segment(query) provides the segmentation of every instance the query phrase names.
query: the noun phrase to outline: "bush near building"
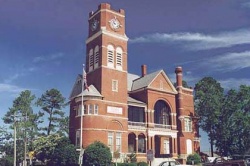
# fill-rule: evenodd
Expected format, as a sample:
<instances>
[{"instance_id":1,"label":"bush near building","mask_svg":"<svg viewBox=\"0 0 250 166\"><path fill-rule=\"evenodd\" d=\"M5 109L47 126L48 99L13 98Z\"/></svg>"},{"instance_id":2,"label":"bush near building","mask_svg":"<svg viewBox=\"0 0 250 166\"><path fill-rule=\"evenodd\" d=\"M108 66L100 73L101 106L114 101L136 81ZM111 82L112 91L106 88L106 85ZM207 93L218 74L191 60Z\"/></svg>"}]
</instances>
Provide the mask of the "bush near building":
<instances>
[{"instance_id":1,"label":"bush near building","mask_svg":"<svg viewBox=\"0 0 250 166\"><path fill-rule=\"evenodd\" d=\"M187 160L187 164L191 165L195 165L201 163L201 158L199 154L195 153L193 154L188 155Z\"/></svg>"},{"instance_id":2,"label":"bush near building","mask_svg":"<svg viewBox=\"0 0 250 166\"><path fill-rule=\"evenodd\" d=\"M109 147L106 146L106 145L99 141L95 141L95 142L91 144L85 149L83 157L83 165L86 166L94 166L92 165L99 166L103 166L110 165L112 160L112 155L110 151Z\"/></svg>"}]
</instances>

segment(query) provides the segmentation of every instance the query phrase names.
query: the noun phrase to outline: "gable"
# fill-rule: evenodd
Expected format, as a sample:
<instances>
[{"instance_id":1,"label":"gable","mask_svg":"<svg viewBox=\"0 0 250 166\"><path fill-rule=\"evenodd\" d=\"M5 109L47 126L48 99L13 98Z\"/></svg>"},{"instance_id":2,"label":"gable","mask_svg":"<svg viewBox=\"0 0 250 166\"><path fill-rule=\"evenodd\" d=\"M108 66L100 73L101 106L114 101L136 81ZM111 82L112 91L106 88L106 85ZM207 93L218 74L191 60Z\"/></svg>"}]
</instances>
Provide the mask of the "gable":
<instances>
[{"instance_id":1,"label":"gable","mask_svg":"<svg viewBox=\"0 0 250 166\"><path fill-rule=\"evenodd\" d=\"M177 93L176 89L175 88L172 83L163 70L151 81L151 82L148 87L150 88L159 90L164 91L175 93Z\"/></svg>"}]
</instances>

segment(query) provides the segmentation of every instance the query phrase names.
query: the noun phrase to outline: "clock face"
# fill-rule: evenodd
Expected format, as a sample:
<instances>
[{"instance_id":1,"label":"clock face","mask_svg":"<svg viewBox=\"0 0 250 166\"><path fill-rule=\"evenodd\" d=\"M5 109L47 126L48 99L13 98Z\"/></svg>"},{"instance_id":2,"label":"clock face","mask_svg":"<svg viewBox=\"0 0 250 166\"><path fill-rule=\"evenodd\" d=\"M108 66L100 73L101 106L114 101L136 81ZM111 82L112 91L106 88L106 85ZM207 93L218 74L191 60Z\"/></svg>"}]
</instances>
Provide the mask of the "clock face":
<instances>
[{"instance_id":1,"label":"clock face","mask_svg":"<svg viewBox=\"0 0 250 166\"><path fill-rule=\"evenodd\" d=\"M99 23L96 19L92 21L91 26L91 30L94 31L97 29L98 25L98 24Z\"/></svg>"},{"instance_id":2,"label":"clock face","mask_svg":"<svg viewBox=\"0 0 250 166\"><path fill-rule=\"evenodd\" d=\"M121 27L121 25L118 19L116 17L112 19L109 21L109 22L112 29L116 30Z\"/></svg>"}]
</instances>

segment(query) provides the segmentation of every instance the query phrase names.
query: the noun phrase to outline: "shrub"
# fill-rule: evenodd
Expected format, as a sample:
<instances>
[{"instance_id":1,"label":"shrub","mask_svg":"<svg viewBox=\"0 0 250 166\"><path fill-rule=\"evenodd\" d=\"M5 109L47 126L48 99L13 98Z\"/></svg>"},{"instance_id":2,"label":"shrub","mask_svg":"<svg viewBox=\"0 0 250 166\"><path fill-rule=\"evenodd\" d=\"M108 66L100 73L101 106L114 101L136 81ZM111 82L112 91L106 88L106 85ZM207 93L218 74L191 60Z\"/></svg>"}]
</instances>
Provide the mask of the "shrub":
<instances>
[{"instance_id":1,"label":"shrub","mask_svg":"<svg viewBox=\"0 0 250 166\"><path fill-rule=\"evenodd\" d=\"M95 141L95 142L89 145L85 150L83 157L83 165L86 166L94 166L92 165L98 166L102 166L111 165L112 155L109 148L104 144L98 141Z\"/></svg>"},{"instance_id":2,"label":"shrub","mask_svg":"<svg viewBox=\"0 0 250 166\"><path fill-rule=\"evenodd\" d=\"M139 162L138 161L137 166L147 166L149 165L145 162Z\"/></svg>"},{"instance_id":3,"label":"shrub","mask_svg":"<svg viewBox=\"0 0 250 166\"><path fill-rule=\"evenodd\" d=\"M198 164L201 163L201 156L200 158L199 154L195 153L194 154L188 155L187 160L187 164L191 164L189 165L193 164ZM193 163L192 162L193 160Z\"/></svg>"}]
</instances>

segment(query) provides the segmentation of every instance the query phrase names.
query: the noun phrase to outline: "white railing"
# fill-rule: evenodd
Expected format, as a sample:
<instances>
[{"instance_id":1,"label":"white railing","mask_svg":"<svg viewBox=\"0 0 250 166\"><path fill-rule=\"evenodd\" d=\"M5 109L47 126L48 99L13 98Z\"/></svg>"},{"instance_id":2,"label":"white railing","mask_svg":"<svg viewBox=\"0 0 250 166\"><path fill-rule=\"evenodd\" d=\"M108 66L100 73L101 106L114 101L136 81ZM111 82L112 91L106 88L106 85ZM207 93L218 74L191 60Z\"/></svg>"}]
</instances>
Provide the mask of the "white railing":
<instances>
[{"instance_id":1,"label":"white railing","mask_svg":"<svg viewBox=\"0 0 250 166\"><path fill-rule=\"evenodd\" d=\"M167 129L171 129L171 125L158 124L154 124L155 129L156 128Z\"/></svg>"},{"instance_id":2,"label":"white railing","mask_svg":"<svg viewBox=\"0 0 250 166\"><path fill-rule=\"evenodd\" d=\"M129 121L128 124L128 125L133 126L135 126L146 127L146 123L142 122L133 122Z\"/></svg>"}]
</instances>

